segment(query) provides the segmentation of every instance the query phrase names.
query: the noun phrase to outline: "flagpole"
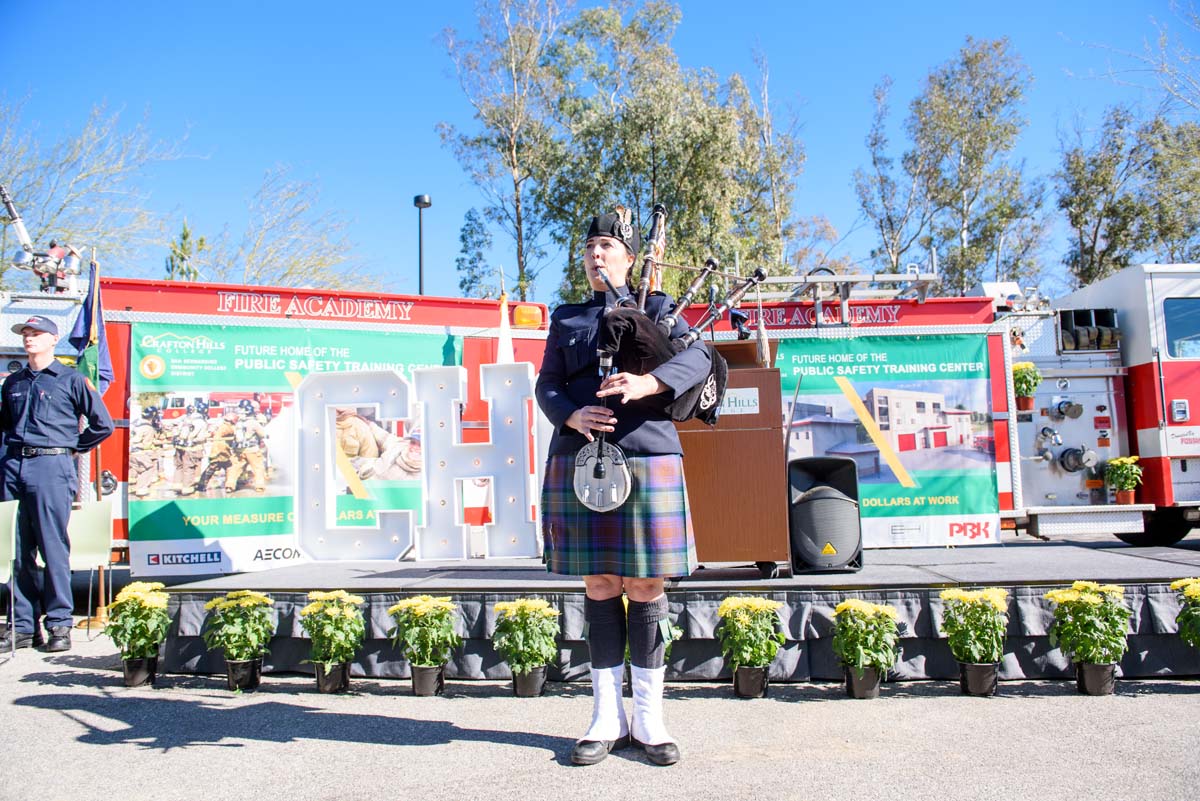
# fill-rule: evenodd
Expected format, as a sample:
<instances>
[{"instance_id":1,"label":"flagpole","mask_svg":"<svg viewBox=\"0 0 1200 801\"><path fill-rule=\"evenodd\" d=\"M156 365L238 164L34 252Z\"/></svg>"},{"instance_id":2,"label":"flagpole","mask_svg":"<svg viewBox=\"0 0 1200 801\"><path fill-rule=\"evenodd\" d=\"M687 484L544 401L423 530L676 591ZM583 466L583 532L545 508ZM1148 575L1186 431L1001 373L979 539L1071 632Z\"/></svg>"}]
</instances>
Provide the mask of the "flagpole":
<instances>
[{"instance_id":1,"label":"flagpole","mask_svg":"<svg viewBox=\"0 0 1200 801\"><path fill-rule=\"evenodd\" d=\"M100 466L100 444L93 449L92 457L93 461L93 478L95 497L98 502L102 499L102 484ZM99 280L99 265L96 259L96 247L91 247L91 264L95 265L94 278L98 285ZM92 297L93 327L97 326L94 307L99 296L99 290L98 286L90 293ZM95 388L99 391L99 387Z\"/></svg>"},{"instance_id":2,"label":"flagpole","mask_svg":"<svg viewBox=\"0 0 1200 801\"><path fill-rule=\"evenodd\" d=\"M97 566L97 572L99 588L98 604L93 617L82 620L76 624L76 628L89 628L94 625L104 626L108 621L107 598L105 579L108 565L103 563ZM90 289L92 322L92 330L88 331L90 343L95 337L97 324L95 309L99 295L99 265L96 259L96 248L92 246L90 265L94 267L93 276L97 286ZM97 444L92 450L90 454L95 501L99 503L102 499L102 480L100 450L101 446ZM109 533L110 541L109 556L107 561L111 564L111 529ZM98 393L100 387L94 387Z\"/></svg>"}]
</instances>

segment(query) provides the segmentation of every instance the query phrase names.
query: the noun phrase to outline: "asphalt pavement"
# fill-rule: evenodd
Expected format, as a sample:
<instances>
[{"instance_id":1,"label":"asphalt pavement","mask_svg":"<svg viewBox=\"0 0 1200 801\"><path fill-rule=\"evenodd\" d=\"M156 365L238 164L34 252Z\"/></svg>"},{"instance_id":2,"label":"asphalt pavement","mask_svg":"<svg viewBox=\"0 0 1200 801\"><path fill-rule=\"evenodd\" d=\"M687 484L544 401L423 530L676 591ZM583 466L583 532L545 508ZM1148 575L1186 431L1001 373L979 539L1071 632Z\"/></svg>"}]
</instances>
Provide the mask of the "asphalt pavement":
<instances>
[{"instance_id":1,"label":"asphalt pavement","mask_svg":"<svg viewBox=\"0 0 1200 801\"><path fill-rule=\"evenodd\" d=\"M878 700L850 700L838 684L775 684L766 699L735 700L727 683L668 684L666 706L669 727L680 740L684 761L670 768L654 767L636 750L619 751L598 766L572 767L567 754L591 716L587 684L551 684L541 699L515 699L507 682L449 682L444 697L415 698L407 681L355 679L349 695L319 695L310 676L267 674L259 692L230 694L222 676L165 675L154 689L125 689L117 655L109 640L77 634L74 650L59 655L26 650L0 658L0 799L240 800L303 799L521 799L655 799L948 799L1191 799L1200 783L1200 681L1120 681L1114 697L1081 697L1070 682L1003 682L998 698L962 697L955 682L886 683Z\"/></svg>"}]
</instances>

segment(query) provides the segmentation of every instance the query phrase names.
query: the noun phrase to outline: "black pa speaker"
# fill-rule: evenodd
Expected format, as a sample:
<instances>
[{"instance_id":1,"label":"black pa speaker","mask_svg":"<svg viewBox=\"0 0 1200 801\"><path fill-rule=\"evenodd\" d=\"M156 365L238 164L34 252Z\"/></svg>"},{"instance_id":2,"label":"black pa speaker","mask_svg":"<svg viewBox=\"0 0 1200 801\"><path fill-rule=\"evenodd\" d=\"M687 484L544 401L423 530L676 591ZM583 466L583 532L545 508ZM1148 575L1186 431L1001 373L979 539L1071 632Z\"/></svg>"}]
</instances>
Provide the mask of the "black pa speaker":
<instances>
[{"instance_id":1,"label":"black pa speaker","mask_svg":"<svg viewBox=\"0 0 1200 801\"><path fill-rule=\"evenodd\" d=\"M862 541L858 497L857 463L851 458L825 456L794 459L788 463L789 493L789 525L793 573L808 572L855 572L862 568Z\"/></svg>"}]
</instances>

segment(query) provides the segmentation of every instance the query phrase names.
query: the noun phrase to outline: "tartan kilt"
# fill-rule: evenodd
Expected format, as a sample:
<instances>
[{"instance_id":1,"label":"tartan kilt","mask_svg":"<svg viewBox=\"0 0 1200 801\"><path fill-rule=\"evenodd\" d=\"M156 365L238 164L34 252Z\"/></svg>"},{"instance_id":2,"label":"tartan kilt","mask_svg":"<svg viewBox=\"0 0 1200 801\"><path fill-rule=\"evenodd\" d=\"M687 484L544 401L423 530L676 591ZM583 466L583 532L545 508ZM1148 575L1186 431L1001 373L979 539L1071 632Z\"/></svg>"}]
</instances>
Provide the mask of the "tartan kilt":
<instances>
[{"instance_id":1,"label":"tartan kilt","mask_svg":"<svg viewBox=\"0 0 1200 801\"><path fill-rule=\"evenodd\" d=\"M575 458L571 455L554 455L548 459L541 503L545 562L550 572L569 575L590 575L609 574L631 578L674 577L687 576L697 568L693 529L684 481L682 457L676 454L639 456L626 454L631 477L631 492L623 506L608 512L595 512L581 504L575 494L573 484Z\"/></svg>"}]
</instances>

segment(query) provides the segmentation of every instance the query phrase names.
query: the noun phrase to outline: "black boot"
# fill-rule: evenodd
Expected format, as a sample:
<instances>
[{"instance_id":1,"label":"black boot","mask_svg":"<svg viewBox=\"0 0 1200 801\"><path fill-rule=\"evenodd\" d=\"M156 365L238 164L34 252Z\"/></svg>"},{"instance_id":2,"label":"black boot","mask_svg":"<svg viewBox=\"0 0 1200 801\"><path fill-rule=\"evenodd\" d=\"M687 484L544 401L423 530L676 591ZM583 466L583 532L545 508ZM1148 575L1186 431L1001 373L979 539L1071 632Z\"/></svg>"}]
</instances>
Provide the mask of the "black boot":
<instances>
[{"instance_id":1,"label":"black boot","mask_svg":"<svg viewBox=\"0 0 1200 801\"><path fill-rule=\"evenodd\" d=\"M48 630L49 636L46 646L46 651L51 652L62 652L71 650L71 627L63 626L61 627L53 627Z\"/></svg>"},{"instance_id":2,"label":"black boot","mask_svg":"<svg viewBox=\"0 0 1200 801\"><path fill-rule=\"evenodd\" d=\"M15 649L19 649L33 647L39 647L43 645L43 640L40 630L33 633L15 632ZM13 639L14 639L13 629L6 629L0 636L0 652L7 651L11 651L14 647Z\"/></svg>"}]
</instances>

